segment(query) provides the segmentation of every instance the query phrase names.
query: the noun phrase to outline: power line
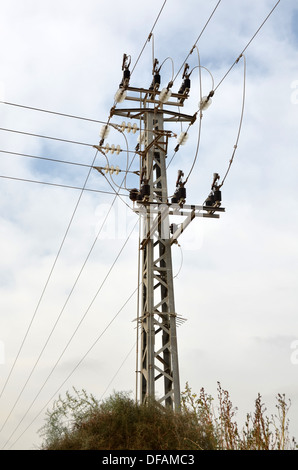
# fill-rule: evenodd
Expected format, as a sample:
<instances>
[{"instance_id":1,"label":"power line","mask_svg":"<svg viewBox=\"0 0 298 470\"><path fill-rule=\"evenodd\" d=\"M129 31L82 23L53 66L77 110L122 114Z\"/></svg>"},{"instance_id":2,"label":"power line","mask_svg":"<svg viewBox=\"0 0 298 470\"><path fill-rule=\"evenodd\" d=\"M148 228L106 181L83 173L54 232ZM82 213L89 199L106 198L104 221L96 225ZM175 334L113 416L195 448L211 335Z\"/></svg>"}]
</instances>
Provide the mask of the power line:
<instances>
[{"instance_id":1,"label":"power line","mask_svg":"<svg viewBox=\"0 0 298 470\"><path fill-rule=\"evenodd\" d=\"M37 159L44 161L48 161L56 163L60 163L65 164L77 166L90 168L92 166L82 163L75 162L62 160L46 157L39 156L28 154L17 152L10 151L6 150L0 150L0 153L12 155L16 156L20 156L28 158Z\"/></svg>"},{"instance_id":2,"label":"power line","mask_svg":"<svg viewBox=\"0 0 298 470\"><path fill-rule=\"evenodd\" d=\"M191 167L187 177L186 178L185 182L186 184L194 168L198 155L200 144L201 135L202 121L203 114L201 110L200 112L200 116L198 133L197 146L195 156ZM202 101L202 86L201 67L200 56L199 51L197 47L197 44L193 47L197 49L199 66L199 75L200 95L200 104Z\"/></svg>"},{"instance_id":3,"label":"power line","mask_svg":"<svg viewBox=\"0 0 298 470\"><path fill-rule=\"evenodd\" d=\"M167 0L165 0L159 12L151 30L147 39L134 65L132 69L131 74L132 74L136 67L142 55L147 44L150 40L151 38L156 25L166 4L167 2Z\"/></svg>"},{"instance_id":4,"label":"power line","mask_svg":"<svg viewBox=\"0 0 298 470\"><path fill-rule=\"evenodd\" d=\"M96 237L83 264L72 288L67 298L61 311L57 318L53 327L29 375L14 405L1 428L0 430L1 432L6 423L11 415L21 396L43 354L47 345L57 326L60 319L79 280L84 269L97 241L115 202L117 198L118 194L116 191L116 195L108 211ZM129 239L131 235L131 233L127 239L111 268L104 280L100 288L97 292L94 299L84 315L67 345L55 365L50 375L51 375L59 362L74 336L98 294L109 275L117 260ZM123 178L122 185L125 179ZM133 162L132 159L131 166ZM134 231L135 225L133 229Z\"/></svg>"},{"instance_id":5,"label":"power line","mask_svg":"<svg viewBox=\"0 0 298 470\"><path fill-rule=\"evenodd\" d=\"M247 44L242 51L238 57L233 63L226 73L217 85L214 90L214 93L222 83L233 68L238 62L241 57L250 45L257 35L267 21L274 11L280 2L282 0L278 0L274 7L271 10L259 27L255 33Z\"/></svg>"},{"instance_id":6,"label":"power line","mask_svg":"<svg viewBox=\"0 0 298 470\"><path fill-rule=\"evenodd\" d=\"M86 185L90 175L92 168L90 168L84 184L68 224L66 231L64 235L53 264L45 284L38 302L23 339L22 342L12 366L0 394L0 398L1 398L9 380L17 362L32 325L37 313L44 295L53 273L59 257L63 247L71 226L83 194ZM98 151L96 151L92 164L93 165L96 159Z\"/></svg>"},{"instance_id":7,"label":"power line","mask_svg":"<svg viewBox=\"0 0 298 470\"><path fill-rule=\"evenodd\" d=\"M193 52L199 41L201 37L208 25L216 11L218 7L221 2L221 0L219 0L208 19L200 33L194 45L184 61L178 71L173 81L174 82L185 64L189 57Z\"/></svg>"},{"instance_id":8,"label":"power line","mask_svg":"<svg viewBox=\"0 0 298 470\"><path fill-rule=\"evenodd\" d=\"M0 101L1 104L5 104L5 105L17 107L25 109L30 110L56 115L64 117L76 119L90 122L102 124L106 124L106 122L99 120L94 119L85 117L81 117L81 116L63 113L36 107L29 106L15 103L3 101Z\"/></svg>"},{"instance_id":9,"label":"power line","mask_svg":"<svg viewBox=\"0 0 298 470\"><path fill-rule=\"evenodd\" d=\"M64 139L55 137L41 135L39 134L32 133L16 130L4 128L0 128L0 131L4 131L9 132L35 137L53 140L56 141L68 143L75 144L83 146L94 147L94 145L88 143L71 140Z\"/></svg>"},{"instance_id":10,"label":"power line","mask_svg":"<svg viewBox=\"0 0 298 470\"><path fill-rule=\"evenodd\" d=\"M10 180L24 182L38 184L64 188L78 190L82 191L93 192L103 194L114 195L114 191L113 193L108 191L92 189L90 188L85 188L68 185L66 185L55 183L46 182L28 179L15 177L10 176L0 175L0 178ZM119 196L123 196L127 197L129 195L125 194L119 194ZM91 165L90 168L92 168Z\"/></svg>"},{"instance_id":11,"label":"power line","mask_svg":"<svg viewBox=\"0 0 298 470\"><path fill-rule=\"evenodd\" d=\"M22 422L25 417L30 410L39 395L57 366L74 337L97 297L107 279L119 258L130 238L135 228L139 221L137 220L130 233L121 248L118 254L101 284L84 314L63 350L37 394L25 414L4 445L5 447ZM111 320L101 334L97 338L92 345L80 360L71 372L63 382L55 393L50 399L33 421L37 418L52 399L56 396L58 392L71 376L98 342L103 335L107 330L123 309L137 291L138 286L129 297L126 301L121 308ZM25 432L28 428L32 423L26 428Z\"/></svg>"},{"instance_id":12,"label":"power line","mask_svg":"<svg viewBox=\"0 0 298 470\"><path fill-rule=\"evenodd\" d=\"M0 399L6 387L13 370L17 361L22 348L31 327L37 311L46 289L60 253L68 232L76 211L82 195L88 180L95 161L98 153L98 149L92 163L89 167L89 171L83 187L78 201L71 219L65 235L57 255L56 259L52 268L48 279L44 288L40 299L37 306L36 310L30 323L28 329L22 342L21 346L11 370L0 394ZM38 183L41 184L48 184L58 186L58 184L50 183L44 183L26 179L16 178L12 177L0 176L0 177L4 178ZM116 193L116 198L120 194L113 189ZM4 425L3 425L1 429L2 430ZM126 179L124 177L123 181ZM133 159L131 163L133 163ZM65 185L62 186L66 187Z\"/></svg>"},{"instance_id":13,"label":"power line","mask_svg":"<svg viewBox=\"0 0 298 470\"><path fill-rule=\"evenodd\" d=\"M127 299L120 309L118 311L110 321L105 328L89 348L69 374L59 387L39 412L22 433L12 445L13 446L24 434L31 426L41 414L44 410L55 397L64 385L79 367L81 364L96 345L101 338L115 320L119 315L124 308L136 293L138 289L138 286ZM5 444L6 445L19 427L21 423L32 407L40 393L43 388L48 380L47 378L32 402L30 406L27 410L25 414Z\"/></svg>"},{"instance_id":14,"label":"power line","mask_svg":"<svg viewBox=\"0 0 298 470\"><path fill-rule=\"evenodd\" d=\"M48 157L44 157L36 155L22 153L5 150L0 150L0 153L16 156L19 156L27 158L35 159L48 162L64 164L74 166L84 167L87 168L91 168L92 166L87 164L65 160L62 160ZM131 153L135 153L137 152L133 151L126 150L126 152ZM105 156L107 154L103 153L104 157Z\"/></svg>"},{"instance_id":15,"label":"power line","mask_svg":"<svg viewBox=\"0 0 298 470\"><path fill-rule=\"evenodd\" d=\"M33 107L28 106L15 103L9 102L0 101L0 103L8 105L22 108L50 114L72 118L80 120L88 121L101 124L110 126L121 133L122 133L125 138L124 132L119 129L119 124L110 122L110 118L106 121L92 119L90 118L82 117L75 115L68 114L54 111L41 108ZM56 140L83 145L91 146L94 147L94 145L86 143L78 142L70 140L60 139L53 137L51 137L34 134L8 129L4 128L0 130L28 135L33 136ZM126 152L133 153L135 152L127 149ZM28 155L22 154L18 154L26 156ZM33 158L38 158L37 156ZM12 153L14 152L9 152Z\"/></svg>"},{"instance_id":16,"label":"power line","mask_svg":"<svg viewBox=\"0 0 298 470\"><path fill-rule=\"evenodd\" d=\"M226 173L221 184L222 187L230 170L235 154L237 148L241 130L242 126L244 109L245 95L246 69L246 61L244 53L267 21L280 2L279 0L271 10L259 27L255 33L251 38L241 53L231 66L215 88L211 91L213 95L234 67L239 61L243 56L244 62L244 80L243 93L242 108L239 128L237 137L236 142L234 146L234 150ZM175 78L176 78L189 56L195 48L197 43L210 20L218 6L221 0L217 4L198 39L187 57L181 67ZM200 138L201 126L201 122L200 122L198 143L195 158L190 172L191 174L192 169L197 158L199 142ZM167 167L168 168L174 158L176 154L178 149L176 149ZM190 128L190 124L188 128Z\"/></svg>"},{"instance_id":17,"label":"power line","mask_svg":"<svg viewBox=\"0 0 298 470\"><path fill-rule=\"evenodd\" d=\"M226 172L219 187L219 188L222 187L226 179L231 168L238 145L239 140L242 127L244 112L245 103L246 89L246 59L244 55L243 54L244 66L244 77L243 90L242 105L240 121L238 132L232 155Z\"/></svg>"},{"instance_id":18,"label":"power line","mask_svg":"<svg viewBox=\"0 0 298 470\"><path fill-rule=\"evenodd\" d=\"M216 87L214 91L217 89L229 73L242 56L245 51L249 46L269 17L280 2L279 0L269 14L257 31L243 50L238 58L233 64L223 78ZM76 144L92 146L89 144L74 141L70 141L63 139L59 139L51 137L43 136L35 134L31 134L23 132L11 130L12 129L0 129L1 130L20 133L20 134L31 135L36 137L40 137L50 139L71 143ZM239 138L243 115L243 110L244 106L243 106L242 111L241 119L236 143ZM162 10L165 5L166 1L165 1L159 15L160 15ZM229 167L224 179L225 179L230 168L230 165ZM159 16L158 16L154 25L154 27L158 20ZM137 62L142 54L143 50L142 50ZM219 4L221 0L217 3L216 9ZM230 162L232 164L233 157ZM243 105L244 105L244 97L243 99ZM137 64L136 62L134 69ZM208 23L204 26L206 27ZM150 39L150 34L148 39ZM82 187L82 192L84 189ZM198 40L201 37L199 36ZM236 150L237 144L235 148ZM245 87L244 90L245 93ZM57 114L59 113L54 113ZM91 166L90 169L91 171Z\"/></svg>"},{"instance_id":19,"label":"power line","mask_svg":"<svg viewBox=\"0 0 298 470\"><path fill-rule=\"evenodd\" d=\"M132 352L135 348L136 344L134 344L133 347L132 347L124 358L122 362L117 370L108 384L106 388L102 394L101 395L100 400L102 400L107 391L117 376L127 360Z\"/></svg>"}]
</instances>

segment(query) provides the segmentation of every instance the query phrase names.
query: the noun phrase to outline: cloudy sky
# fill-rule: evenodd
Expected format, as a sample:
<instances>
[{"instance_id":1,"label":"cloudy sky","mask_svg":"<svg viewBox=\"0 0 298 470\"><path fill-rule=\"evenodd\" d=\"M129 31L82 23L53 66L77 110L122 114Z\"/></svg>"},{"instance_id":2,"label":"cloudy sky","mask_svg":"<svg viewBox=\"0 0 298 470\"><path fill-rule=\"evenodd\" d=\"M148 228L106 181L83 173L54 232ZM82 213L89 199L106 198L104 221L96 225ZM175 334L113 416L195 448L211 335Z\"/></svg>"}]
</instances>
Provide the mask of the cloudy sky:
<instances>
[{"instance_id":1,"label":"cloudy sky","mask_svg":"<svg viewBox=\"0 0 298 470\"><path fill-rule=\"evenodd\" d=\"M93 164L105 166L108 161L92 147L100 142L101 121L107 121L121 77L123 53L131 55L131 86L149 87L152 77L152 55L160 61L163 87L179 71L218 2L214 0L168 0L156 24L152 38L138 58L164 2L73 0L2 0L0 20L0 241L1 251L0 274L0 436L1 448L30 449L41 444L37 432L42 425L46 410L59 395L76 386L104 399L115 390L135 391L135 348L138 224L125 190L122 198L116 198L113 189L122 183L123 173L108 180L89 167ZM298 438L298 366L297 277L298 273L297 216L298 9L295 0L282 0L254 39L250 41L276 3L272 0L222 0L197 43L198 48L187 59L191 70L192 88L184 112L195 114L200 97L198 56L201 64L202 91L205 96L212 90L212 78L216 90L210 107L204 112L198 157L187 186L187 203L201 204L208 195L214 171L224 176L232 155L239 128L245 82L245 108L240 137L231 169L222 188L224 213L219 220L195 219L173 249L176 310L186 321L178 330L181 389L187 382L196 393L202 387L216 399L218 381L230 394L240 422L253 408L258 392L262 395L269 415L275 412L275 395L283 393L292 400L290 433ZM188 173L196 153L198 126L198 121L190 128L188 141L175 156L168 170L169 191L174 189L178 168ZM110 163L124 170L133 158L138 136L111 131L107 142L120 146L123 152L110 156ZM131 173L127 178L127 187L135 187L139 181ZM244 57L226 74L248 44ZM169 143L169 159L177 142L172 138ZM176 92L181 83L181 71L172 88ZM168 128L179 135L182 126L174 124ZM121 124L122 118L113 117L112 122ZM139 162L136 158L131 167L136 170ZM55 112L42 112L28 108L36 108ZM65 114L89 119L76 119Z\"/></svg>"}]
</instances>

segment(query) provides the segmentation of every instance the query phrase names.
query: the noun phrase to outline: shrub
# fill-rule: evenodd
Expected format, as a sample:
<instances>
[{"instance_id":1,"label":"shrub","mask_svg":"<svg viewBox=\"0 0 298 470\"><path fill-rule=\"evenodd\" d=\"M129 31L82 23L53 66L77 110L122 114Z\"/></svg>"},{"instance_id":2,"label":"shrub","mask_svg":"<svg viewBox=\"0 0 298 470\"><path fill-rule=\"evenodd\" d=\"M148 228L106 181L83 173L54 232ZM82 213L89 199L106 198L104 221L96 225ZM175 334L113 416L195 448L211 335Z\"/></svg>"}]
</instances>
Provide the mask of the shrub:
<instances>
[{"instance_id":1,"label":"shrub","mask_svg":"<svg viewBox=\"0 0 298 470\"><path fill-rule=\"evenodd\" d=\"M145 405L138 405L124 393L115 393L109 398L101 403L97 402L93 396L89 397L85 391L79 392L75 389L75 395L67 394L65 399L59 398L54 404L53 410L47 412L46 422L40 433L44 440L42 449L47 450L180 450L212 449L213 444L205 430L197 423L194 413L186 410L180 413L173 412L170 408L166 408L153 401Z\"/></svg>"},{"instance_id":2,"label":"shrub","mask_svg":"<svg viewBox=\"0 0 298 470\"><path fill-rule=\"evenodd\" d=\"M74 390L74 395L67 392L65 398L60 397L55 402L51 411L47 411L45 423L39 434L44 438L42 450L274 450L297 449L296 440L290 440L287 415L290 405L282 394L277 397L277 414L269 419L265 414L266 410L259 394L255 402L255 410L253 414L248 414L244 427L240 433L235 419L237 410L233 406L228 392L218 383L218 404L216 413L213 398L202 388L199 395L192 393L188 383L181 397L181 411L176 412L153 401L145 405L135 403L127 393L115 393L106 400L100 402L92 395L88 395L85 390L80 391Z\"/></svg>"}]
</instances>

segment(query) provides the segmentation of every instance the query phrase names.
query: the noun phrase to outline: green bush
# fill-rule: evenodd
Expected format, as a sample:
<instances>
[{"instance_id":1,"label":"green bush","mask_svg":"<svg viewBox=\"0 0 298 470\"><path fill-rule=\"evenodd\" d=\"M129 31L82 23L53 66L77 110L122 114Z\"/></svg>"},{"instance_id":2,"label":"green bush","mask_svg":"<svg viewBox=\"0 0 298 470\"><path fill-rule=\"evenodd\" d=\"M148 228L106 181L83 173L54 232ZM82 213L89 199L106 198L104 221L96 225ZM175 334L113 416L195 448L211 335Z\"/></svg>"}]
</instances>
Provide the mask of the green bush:
<instances>
[{"instance_id":1,"label":"green bush","mask_svg":"<svg viewBox=\"0 0 298 470\"><path fill-rule=\"evenodd\" d=\"M297 447L295 440L289 438L287 414L289 407L283 395L278 395L277 402L278 414L270 419L265 415L265 410L259 394L255 404L254 414L249 414L241 433L235 420L236 410L233 406L228 393L218 383L218 404L217 413L214 409L214 399L201 388L199 396L192 392L187 383L185 390L182 394L181 410L176 412L153 401L147 404L137 404L125 393L115 393L105 401L99 402L93 395L89 395L84 391L75 390L72 396L68 391L64 399L60 397L54 404L53 409L47 411L45 424L39 432L43 439L42 450L275 450L293 449Z\"/></svg>"}]
</instances>

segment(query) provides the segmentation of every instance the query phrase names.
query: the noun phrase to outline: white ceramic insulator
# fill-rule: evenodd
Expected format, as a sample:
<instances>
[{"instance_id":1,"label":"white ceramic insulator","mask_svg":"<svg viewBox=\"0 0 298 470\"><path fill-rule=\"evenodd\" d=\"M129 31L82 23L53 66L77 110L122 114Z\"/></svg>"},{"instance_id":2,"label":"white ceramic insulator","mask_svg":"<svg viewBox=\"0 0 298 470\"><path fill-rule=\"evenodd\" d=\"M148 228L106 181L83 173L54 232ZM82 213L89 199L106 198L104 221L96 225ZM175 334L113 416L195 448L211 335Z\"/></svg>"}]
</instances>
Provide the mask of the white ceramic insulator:
<instances>
[{"instance_id":1,"label":"white ceramic insulator","mask_svg":"<svg viewBox=\"0 0 298 470\"><path fill-rule=\"evenodd\" d=\"M110 127L107 125L103 125L100 131L100 136L103 140L104 139L108 136L110 131Z\"/></svg>"},{"instance_id":2,"label":"white ceramic insulator","mask_svg":"<svg viewBox=\"0 0 298 470\"><path fill-rule=\"evenodd\" d=\"M164 88L161 92L159 96L159 101L162 103L166 103L168 101L172 94L171 90L170 90L166 88Z\"/></svg>"},{"instance_id":3,"label":"white ceramic insulator","mask_svg":"<svg viewBox=\"0 0 298 470\"><path fill-rule=\"evenodd\" d=\"M206 96L204 96L200 102L199 105L201 111L204 110L205 110L209 108L212 102L212 100Z\"/></svg>"},{"instance_id":4,"label":"white ceramic insulator","mask_svg":"<svg viewBox=\"0 0 298 470\"><path fill-rule=\"evenodd\" d=\"M132 128L132 126L130 122L129 121L126 127L128 133L130 133L130 132Z\"/></svg>"},{"instance_id":5,"label":"white ceramic insulator","mask_svg":"<svg viewBox=\"0 0 298 470\"><path fill-rule=\"evenodd\" d=\"M118 89L116 93L114 98L117 103L122 103L125 99L127 95L127 91L123 89L119 88L121 89Z\"/></svg>"},{"instance_id":6,"label":"white ceramic insulator","mask_svg":"<svg viewBox=\"0 0 298 470\"><path fill-rule=\"evenodd\" d=\"M118 156L121 151L121 149L120 145L117 145L116 149L116 153Z\"/></svg>"},{"instance_id":7,"label":"white ceramic insulator","mask_svg":"<svg viewBox=\"0 0 298 470\"><path fill-rule=\"evenodd\" d=\"M179 137L178 140L179 145L184 145L188 139L188 134L186 132L182 132Z\"/></svg>"}]
</instances>

